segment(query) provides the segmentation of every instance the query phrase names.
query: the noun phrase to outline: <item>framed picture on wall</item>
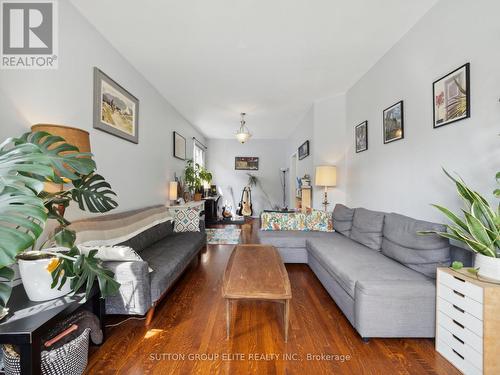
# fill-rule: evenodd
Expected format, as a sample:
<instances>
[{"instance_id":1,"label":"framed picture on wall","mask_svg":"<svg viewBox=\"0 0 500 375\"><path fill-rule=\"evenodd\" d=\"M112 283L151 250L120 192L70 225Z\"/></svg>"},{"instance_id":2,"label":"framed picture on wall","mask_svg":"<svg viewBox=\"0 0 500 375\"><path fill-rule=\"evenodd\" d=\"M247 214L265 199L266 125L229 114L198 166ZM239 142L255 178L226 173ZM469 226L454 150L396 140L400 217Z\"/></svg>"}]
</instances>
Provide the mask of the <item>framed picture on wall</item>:
<instances>
[{"instance_id":1,"label":"framed picture on wall","mask_svg":"<svg viewBox=\"0 0 500 375\"><path fill-rule=\"evenodd\" d=\"M258 170L259 168L259 158L257 157L235 157L235 170Z\"/></svg>"},{"instance_id":2,"label":"framed picture on wall","mask_svg":"<svg viewBox=\"0 0 500 375\"><path fill-rule=\"evenodd\" d=\"M367 150L368 148L368 121L365 121L355 127L355 147L356 153L362 152Z\"/></svg>"},{"instance_id":3,"label":"framed picture on wall","mask_svg":"<svg viewBox=\"0 0 500 375\"><path fill-rule=\"evenodd\" d=\"M433 127L436 128L470 117L470 64L468 63L437 80L433 84Z\"/></svg>"},{"instance_id":4,"label":"framed picture on wall","mask_svg":"<svg viewBox=\"0 0 500 375\"><path fill-rule=\"evenodd\" d=\"M93 117L94 115L93 127L116 136L137 144L139 135L139 100L116 82L96 67L94 67L94 102Z\"/></svg>"},{"instance_id":5,"label":"framed picture on wall","mask_svg":"<svg viewBox=\"0 0 500 375\"><path fill-rule=\"evenodd\" d=\"M309 140L306 140L298 149L298 156L299 160L301 160L307 157L310 153Z\"/></svg>"},{"instance_id":6,"label":"framed picture on wall","mask_svg":"<svg viewBox=\"0 0 500 375\"><path fill-rule=\"evenodd\" d=\"M400 101L389 107L383 111L383 134L384 144L396 141L404 138L404 118L403 101Z\"/></svg>"},{"instance_id":7,"label":"framed picture on wall","mask_svg":"<svg viewBox=\"0 0 500 375\"><path fill-rule=\"evenodd\" d=\"M182 160L186 160L186 140L183 136L178 133L174 131L173 134L173 147L174 157L179 159Z\"/></svg>"}]
</instances>

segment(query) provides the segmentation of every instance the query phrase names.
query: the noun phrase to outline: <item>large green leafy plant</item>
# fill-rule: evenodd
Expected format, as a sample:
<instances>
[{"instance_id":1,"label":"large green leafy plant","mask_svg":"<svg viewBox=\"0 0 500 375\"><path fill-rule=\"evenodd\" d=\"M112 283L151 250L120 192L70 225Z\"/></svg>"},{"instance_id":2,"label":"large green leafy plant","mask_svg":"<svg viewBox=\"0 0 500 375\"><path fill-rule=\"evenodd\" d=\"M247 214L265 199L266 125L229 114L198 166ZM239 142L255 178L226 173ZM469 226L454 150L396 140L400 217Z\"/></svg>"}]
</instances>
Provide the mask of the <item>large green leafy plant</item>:
<instances>
[{"instance_id":1,"label":"large green leafy plant","mask_svg":"<svg viewBox=\"0 0 500 375\"><path fill-rule=\"evenodd\" d=\"M212 180L212 175L209 171L199 164L190 159L191 160L187 160L186 165L184 172L184 180L186 185L191 193L201 192L204 182L210 183Z\"/></svg>"},{"instance_id":2,"label":"large green leafy plant","mask_svg":"<svg viewBox=\"0 0 500 375\"><path fill-rule=\"evenodd\" d=\"M112 198L116 195L103 177L95 173L96 165L90 153L80 153L76 147L66 143L63 138L43 132L25 133L20 138L9 138L0 145L0 278L0 305L6 306L11 293L10 281L13 277L13 272L10 267L23 252L34 246L37 240L41 235L48 219L56 219L60 225L46 243L66 247L69 251L62 253L50 253L59 258L58 266L52 271L53 282L52 287L61 287L69 278L72 291L77 291L85 284L87 295L97 278L103 297L116 293L120 285L113 279L113 273L103 267L101 261L95 258L96 251L91 251L88 256L81 254L75 244L75 233L66 227L71 223L63 217L62 207L66 207L74 200L83 211L104 213L118 206ZM51 182L65 185L64 191L49 193L44 191L44 182Z\"/></svg>"},{"instance_id":3,"label":"large green leafy plant","mask_svg":"<svg viewBox=\"0 0 500 375\"><path fill-rule=\"evenodd\" d=\"M468 187L462 179L453 177L445 170L446 175L455 183L458 193L464 202L465 207L460 214L456 214L441 205L432 205L442 212L451 222L447 227L447 232L437 232L431 231L421 232L424 234L434 233L446 238L459 241L467 245L472 251L489 257L500 258L500 204L496 209L492 208L486 199L482 197L479 193ZM500 190L496 189L494 193L496 197L500 197ZM500 178L500 173L496 173L497 182Z\"/></svg>"}]
</instances>

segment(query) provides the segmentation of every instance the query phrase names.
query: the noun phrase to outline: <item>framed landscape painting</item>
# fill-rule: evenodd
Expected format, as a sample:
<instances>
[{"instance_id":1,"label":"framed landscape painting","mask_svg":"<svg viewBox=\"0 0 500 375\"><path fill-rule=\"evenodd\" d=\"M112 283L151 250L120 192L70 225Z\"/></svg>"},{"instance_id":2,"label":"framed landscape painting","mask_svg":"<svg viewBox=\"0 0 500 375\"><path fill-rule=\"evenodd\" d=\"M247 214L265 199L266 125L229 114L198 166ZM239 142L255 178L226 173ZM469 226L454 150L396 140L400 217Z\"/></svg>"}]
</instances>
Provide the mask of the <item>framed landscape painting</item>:
<instances>
[{"instance_id":1,"label":"framed landscape painting","mask_svg":"<svg viewBox=\"0 0 500 375\"><path fill-rule=\"evenodd\" d=\"M310 153L309 144L309 140L306 140L298 149L298 156L299 160L301 160L307 157Z\"/></svg>"},{"instance_id":2,"label":"framed landscape painting","mask_svg":"<svg viewBox=\"0 0 500 375\"><path fill-rule=\"evenodd\" d=\"M259 158L257 157L235 157L235 170L258 170L259 168Z\"/></svg>"},{"instance_id":3,"label":"framed landscape painting","mask_svg":"<svg viewBox=\"0 0 500 375\"><path fill-rule=\"evenodd\" d=\"M395 104L389 107L383 111L383 134L384 144L399 140L404 138L404 122L403 101L400 101Z\"/></svg>"},{"instance_id":4,"label":"framed landscape painting","mask_svg":"<svg viewBox=\"0 0 500 375\"><path fill-rule=\"evenodd\" d=\"M470 64L468 63L439 79L433 83L433 127L436 128L470 117Z\"/></svg>"},{"instance_id":5,"label":"framed landscape painting","mask_svg":"<svg viewBox=\"0 0 500 375\"><path fill-rule=\"evenodd\" d=\"M355 127L355 147L356 153L362 152L367 150L368 148L368 121L365 121Z\"/></svg>"},{"instance_id":6,"label":"framed landscape painting","mask_svg":"<svg viewBox=\"0 0 500 375\"><path fill-rule=\"evenodd\" d=\"M94 71L94 122L93 127L122 138L137 144L139 135L138 123L139 109L139 100L95 66Z\"/></svg>"},{"instance_id":7,"label":"framed landscape painting","mask_svg":"<svg viewBox=\"0 0 500 375\"><path fill-rule=\"evenodd\" d=\"M186 140L183 136L178 133L174 131L173 134L173 143L174 157L181 160L185 160L186 158Z\"/></svg>"}]
</instances>

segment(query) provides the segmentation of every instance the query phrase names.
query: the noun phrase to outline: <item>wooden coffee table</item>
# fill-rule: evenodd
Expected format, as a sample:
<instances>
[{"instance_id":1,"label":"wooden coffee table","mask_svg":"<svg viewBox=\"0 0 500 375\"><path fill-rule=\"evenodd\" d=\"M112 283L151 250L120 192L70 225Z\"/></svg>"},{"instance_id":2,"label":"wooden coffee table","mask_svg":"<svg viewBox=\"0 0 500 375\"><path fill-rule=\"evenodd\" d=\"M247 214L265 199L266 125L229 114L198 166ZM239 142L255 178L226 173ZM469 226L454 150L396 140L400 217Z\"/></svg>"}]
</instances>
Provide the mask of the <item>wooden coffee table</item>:
<instances>
[{"instance_id":1,"label":"wooden coffee table","mask_svg":"<svg viewBox=\"0 0 500 375\"><path fill-rule=\"evenodd\" d=\"M278 251L273 246L261 245L238 245L232 253L228 262L225 272L222 287L222 292L223 296L226 300L226 320L227 338L229 338L230 328L231 302L238 300L265 300L279 302L284 304L284 330L285 342L287 342L288 336L289 306L292 297L290 284L287 272Z\"/></svg>"}]
</instances>

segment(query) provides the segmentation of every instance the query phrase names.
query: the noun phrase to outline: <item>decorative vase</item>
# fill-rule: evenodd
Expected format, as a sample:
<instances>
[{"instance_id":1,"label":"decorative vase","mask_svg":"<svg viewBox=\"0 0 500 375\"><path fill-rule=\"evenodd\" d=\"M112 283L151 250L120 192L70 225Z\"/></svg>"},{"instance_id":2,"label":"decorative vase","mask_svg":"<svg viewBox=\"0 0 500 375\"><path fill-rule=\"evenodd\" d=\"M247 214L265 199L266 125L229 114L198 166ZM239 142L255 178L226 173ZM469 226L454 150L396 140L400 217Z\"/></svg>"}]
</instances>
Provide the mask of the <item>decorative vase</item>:
<instances>
[{"instance_id":1,"label":"decorative vase","mask_svg":"<svg viewBox=\"0 0 500 375\"><path fill-rule=\"evenodd\" d=\"M194 196L194 201L201 201L202 199L202 194L200 193L195 193Z\"/></svg>"},{"instance_id":2,"label":"decorative vase","mask_svg":"<svg viewBox=\"0 0 500 375\"><path fill-rule=\"evenodd\" d=\"M500 258L495 258L483 255L479 253L476 253L475 256L474 268L478 269L478 276L483 277L497 281L500 281Z\"/></svg>"},{"instance_id":3,"label":"decorative vase","mask_svg":"<svg viewBox=\"0 0 500 375\"><path fill-rule=\"evenodd\" d=\"M69 279L59 291L57 287L51 289L52 279L51 273L48 268L52 261L57 261L57 257L40 251L29 251L23 253L18 259L19 269L23 285L24 288L29 299L36 302L49 300L61 297L71 292Z\"/></svg>"}]
</instances>

